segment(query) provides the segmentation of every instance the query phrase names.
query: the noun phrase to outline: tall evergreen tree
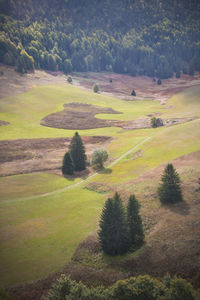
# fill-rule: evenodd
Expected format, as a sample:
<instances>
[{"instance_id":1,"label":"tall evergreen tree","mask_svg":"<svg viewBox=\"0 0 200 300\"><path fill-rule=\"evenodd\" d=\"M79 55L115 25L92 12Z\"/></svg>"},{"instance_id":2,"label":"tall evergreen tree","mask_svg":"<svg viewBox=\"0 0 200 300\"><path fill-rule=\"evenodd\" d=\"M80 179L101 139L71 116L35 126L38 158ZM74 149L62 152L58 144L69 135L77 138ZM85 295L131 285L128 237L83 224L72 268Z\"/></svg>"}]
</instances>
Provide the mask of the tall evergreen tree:
<instances>
[{"instance_id":1,"label":"tall evergreen tree","mask_svg":"<svg viewBox=\"0 0 200 300\"><path fill-rule=\"evenodd\" d=\"M132 246L137 245L141 245L144 240L144 235L142 223L142 220L139 214L139 210L140 206L136 198L135 199L135 195L131 195L129 198L127 209L127 219L130 237L131 244Z\"/></svg>"},{"instance_id":2,"label":"tall evergreen tree","mask_svg":"<svg viewBox=\"0 0 200 300\"><path fill-rule=\"evenodd\" d=\"M63 175L72 175L74 171L74 168L70 153L68 152L66 152L63 158L62 171Z\"/></svg>"},{"instance_id":3,"label":"tall evergreen tree","mask_svg":"<svg viewBox=\"0 0 200 300\"><path fill-rule=\"evenodd\" d=\"M113 199L108 198L103 209L100 221L100 225L99 238L102 249L104 252L110 255L115 255L122 254L128 251L130 243L129 242L129 236L127 224L124 209L119 195L116 192Z\"/></svg>"},{"instance_id":4,"label":"tall evergreen tree","mask_svg":"<svg viewBox=\"0 0 200 300\"><path fill-rule=\"evenodd\" d=\"M113 219L114 215L113 210L113 199L109 198L108 198L105 203L104 207L102 211L100 222L99 227L100 225L100 231L98 232L100 244L102 249L105 253L112 254L113 250L113 231L112 233L113 227Z\"/></svg>"},{"instance_id":5,"label":"tall evergreen tree","mask_svg":"<svg viewBox=\"0 0 200 300\"><path fill-rule=\"evenodd\" d=\"M76 132L72 139L69 147L70 153L74 166L74 170L77 171L81 171L85 169L86 167L86 161L85 148L83 144L82 140L78 132Z\"/></svg>"},{"instance_id":6,"label":"tall evergreen tree","mask_svg":"<svg viewBox=\"0 0 200 300\"><path fill-rule=\"evenodd\" d=\"M182 195L180 183L180 179L178 174L174 168L172 164L168 164L165 169L161 179L162 183L160 185L158 189L158 193L160 201L163 203L175 203L183 200L182 197Z\"/></svg>"}]
</instances>

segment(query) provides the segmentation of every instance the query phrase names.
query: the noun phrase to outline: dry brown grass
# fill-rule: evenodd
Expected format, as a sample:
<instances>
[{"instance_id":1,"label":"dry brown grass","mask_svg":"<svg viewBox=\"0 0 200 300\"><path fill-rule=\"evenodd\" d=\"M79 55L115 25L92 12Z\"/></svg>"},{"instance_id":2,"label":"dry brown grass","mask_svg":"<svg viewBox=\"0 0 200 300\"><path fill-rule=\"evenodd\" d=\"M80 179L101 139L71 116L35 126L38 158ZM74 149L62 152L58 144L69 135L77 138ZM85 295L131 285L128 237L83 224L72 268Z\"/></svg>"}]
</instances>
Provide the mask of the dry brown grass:
<instances>
[{"instance_id":1,"label":"dry brown grass","mask_svg":"<svg viewBox=\"0 0 200 300\"><path fill-rule=\"evenodd\" d=\"M100 113L105 114L117 114L121 113L116 111L111 108L105 108L97 106L87 104L79 103L70 103L64 105L64 110L59 112L53 113L43 118L39 124L50 127L66 129L75 129L73 130L89 129L107 127L116 126L121 124L118 125L118 122L111 120L107 120L99 119L95 118L95 115Z\"/></svg>"},{"instance_id":2,"label":"dry brown grass","mask_svg":"<svg viewBox=\"0 0 200 300\"><path fill-rule=\"evenodd\" d=\"M39 171L53 170L60 174L61 174L60 170L64 153L68 150L68 147L70 142L70 138L43 138L41 139L34 139L12 140L6 140L0 141L0 176L4 176L17 174L28 173ZM88 155L98 146L102 146L111 141L111 138L103 136L95 136L93 137L82 137L83 141L86 147L86 151Z\"/></svg>"},{"instance_id":3,"label":"dry brown grass","mask_svg":"<svg viewBox=\"0 0 200 300\"><path fill-rule=\"evenodd\" d=\"M159 100L164 103L168 99L176 93L180 92L189 87L200 84L200 77L199 72L192 76L181 74L181 78L178 79L174 77L169 79L162 80L162 85L157 85L157 83L152 81L152 78L145 76L140 76L134 77L127 75L123 75L112 73L94 73L90 72L88 73L78 73L74 74L73 79L73 84L92 90L94 83L98 84L100 88L100 92L106 94L108 93L114 96L127 100L134 100L135 98L143 100L144 99L152 99ZM136 91L136 97L130 96L133 89ZM109 82L112 77L112 83Z\"/></svg>"}]
</instances>

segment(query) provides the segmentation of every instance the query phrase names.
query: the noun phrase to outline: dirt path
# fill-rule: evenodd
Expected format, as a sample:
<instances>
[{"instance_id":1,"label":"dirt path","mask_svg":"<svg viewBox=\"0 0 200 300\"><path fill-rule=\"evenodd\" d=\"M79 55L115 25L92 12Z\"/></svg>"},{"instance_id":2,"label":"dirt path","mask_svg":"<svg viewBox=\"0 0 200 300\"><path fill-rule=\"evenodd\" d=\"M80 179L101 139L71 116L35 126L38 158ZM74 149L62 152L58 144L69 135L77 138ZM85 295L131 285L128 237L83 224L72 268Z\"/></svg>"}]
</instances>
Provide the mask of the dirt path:
<instances>
[{"instance_id":1,"label":"dirt path","mask_svg":"<svg viewBox=\"0 0 200 300\"><path fill-rule=\"evenodd\" d=\"M56 190L46 193L38 195L28 197L20 198L9 200L4 200L0 202L0 204L4 204L16 202L20 202L30 200L36 199L37 198L50 196L65 191L69 190L87 182L88 181L98 175L98 173L96 172L94 173L86 178L87 179L81 180L81 181L66 187ZM109 168L115 165L116 164L125 157L136 149L147 141L151 139L153 137L151 136L146 138L141 142L139 143L135 146L126 152L107 166Z\"/></svg>"}]
</instances>

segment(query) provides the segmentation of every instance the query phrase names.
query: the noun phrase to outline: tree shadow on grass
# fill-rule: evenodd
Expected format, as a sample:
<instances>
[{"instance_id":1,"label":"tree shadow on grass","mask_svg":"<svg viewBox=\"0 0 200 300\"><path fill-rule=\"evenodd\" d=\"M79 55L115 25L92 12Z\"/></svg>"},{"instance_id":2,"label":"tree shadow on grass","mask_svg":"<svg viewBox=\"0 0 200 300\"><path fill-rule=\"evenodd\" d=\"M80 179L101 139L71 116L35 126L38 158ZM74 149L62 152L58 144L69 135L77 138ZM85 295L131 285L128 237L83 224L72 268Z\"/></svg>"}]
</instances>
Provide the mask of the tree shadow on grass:
<instances>
[{"instance_id":1,"label":"tree shadow on grass","mask_svg":"<svg viewBox=\"0 0 200 300\"><path fill-rule=\"evenodd\" d=\"M189 215L190 211L190 207L189 204L184 201L174 204L172 204L164 205L165 208L167 208L173 212L180 215Z\"/></svg>"},{"instance_id":2,"label":"tree shadow on grass","mask_svg":"<svg viewBox=\"0 0 200 300\"><path fill-rule=\"evenodd\" d=\"M111 174L112 173L112 169L108 168L100 168L102 169L97 169L97 172L101 174Z\"/></svg>"}]
</instances>

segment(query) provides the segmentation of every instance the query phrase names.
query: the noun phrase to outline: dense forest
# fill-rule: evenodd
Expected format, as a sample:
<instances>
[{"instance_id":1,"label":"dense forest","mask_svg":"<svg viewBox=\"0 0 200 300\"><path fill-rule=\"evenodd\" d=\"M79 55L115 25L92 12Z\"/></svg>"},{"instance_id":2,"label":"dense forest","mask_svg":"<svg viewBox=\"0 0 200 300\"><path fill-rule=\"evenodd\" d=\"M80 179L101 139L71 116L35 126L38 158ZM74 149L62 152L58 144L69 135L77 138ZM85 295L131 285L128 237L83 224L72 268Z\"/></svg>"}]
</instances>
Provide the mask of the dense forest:
<instances>
[{"instance_id":1,"label":"dense forest","mask_svg":"<svg viewBox=\"0 0 200 300\"><path fill-rule=\"evenodd\" d=\"M0 62L10 65L14 65L18 72L24 73L35 68L55 71L60 70L67 74L73 71L113 71L119 73L127 73L133 75L145 75L153 77L168 78L172 76L175 71L178 78L181 72L193 75L194 71L200 71L200 4L199 0L88 0L0 0L0 26L1 30L0 37Z\"/></svg>"}]
</instances>

